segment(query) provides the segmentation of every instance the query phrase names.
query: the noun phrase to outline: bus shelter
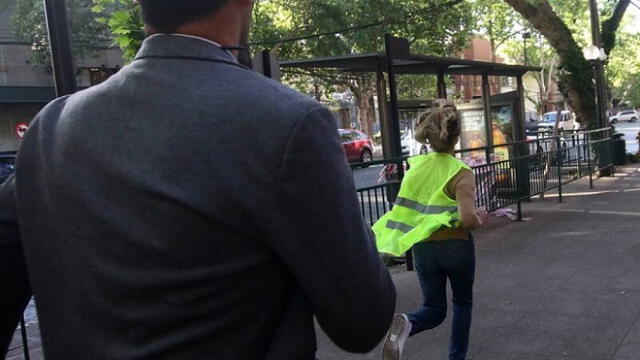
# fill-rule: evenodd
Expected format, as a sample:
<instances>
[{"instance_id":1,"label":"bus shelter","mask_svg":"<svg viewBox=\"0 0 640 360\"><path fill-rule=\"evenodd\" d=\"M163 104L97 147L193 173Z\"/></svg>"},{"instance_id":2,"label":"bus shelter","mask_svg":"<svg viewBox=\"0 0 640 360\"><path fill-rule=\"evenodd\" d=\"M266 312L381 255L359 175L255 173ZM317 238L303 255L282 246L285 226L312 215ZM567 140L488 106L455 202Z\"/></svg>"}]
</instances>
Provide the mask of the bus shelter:
<instances>
[{"instance_id":1,"label":"bus shelter","mask_svg":"<svg viewBox=\"0 0 640 360\"><path fill-rule=\"evenodd\" d=\"M481 78L481 96L475 96L471 104L463 104L458 107L461 115L463 132L460 149L483 148L475 151L486 152L486 162L495 157L496 146L501 143L522 141L526 139L525 130L525 106L523 76L530 71L541 71L539 67L505 64L448 57L442 57L411 53L409 40L385 36L385 51L380 53L361 54L322 58L280 61L280 66L283 70L290 69L312 70L317 69L329 69L340 72L353 73L375 73L384 158L398 158L403 155L401 142L400 115L404 104L398 100L397 75L435 75L437 79L437 98L448 98L445 76L469 75ZM507 77L515 79L514 91L491 95L490 77ZM496 125L506 125L502 123L508 123L502 130L506 135L496 137ZM419 106L412 105L413 110L419 110ZM502 117L505 121L501 122L495 120ZM428 108L428 100L423 106Z\"/></svg>"}]
</instances>

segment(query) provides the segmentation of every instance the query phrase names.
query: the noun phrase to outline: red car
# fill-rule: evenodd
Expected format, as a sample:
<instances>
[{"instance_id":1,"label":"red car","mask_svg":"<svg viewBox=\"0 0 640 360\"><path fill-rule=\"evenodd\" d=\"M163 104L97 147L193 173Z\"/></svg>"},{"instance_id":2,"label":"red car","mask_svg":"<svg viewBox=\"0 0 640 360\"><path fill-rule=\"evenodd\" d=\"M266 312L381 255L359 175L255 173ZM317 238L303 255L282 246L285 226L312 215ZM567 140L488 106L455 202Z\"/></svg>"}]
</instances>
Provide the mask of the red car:
<instances>
[{"instance_id":1,"label":"red car","mask_svg":"<svg viewBox=\"0 0 640 360\"><path fill-rule=\"evenodd\" d=\"M373 145L371 140L363 132L356 130L352 130L340 129L339 131L340 139L348 161L351 162L369 162L373 160Z\"/></svg>"}]
</instances>

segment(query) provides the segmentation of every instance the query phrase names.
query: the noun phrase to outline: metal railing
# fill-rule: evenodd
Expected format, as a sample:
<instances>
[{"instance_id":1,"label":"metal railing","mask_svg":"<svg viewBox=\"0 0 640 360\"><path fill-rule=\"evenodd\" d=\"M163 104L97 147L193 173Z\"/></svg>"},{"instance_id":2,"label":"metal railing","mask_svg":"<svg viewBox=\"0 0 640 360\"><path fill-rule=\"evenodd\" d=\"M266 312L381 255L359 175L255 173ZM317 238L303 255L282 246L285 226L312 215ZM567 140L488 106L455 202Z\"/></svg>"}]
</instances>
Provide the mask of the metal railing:
<instances>
[{"instance_id":1,"label":"metal railing","mask_svg":"<svg viewBox=\"0 0 640 360\"><path fill-rule=\"evenodd\" d=\"M610 128L587 131L566 131L556 136L542 131L535 139L487 147L458 150L456 156L471 165L476 178L476 205L490 212L517 204L517 218L522 219L521 203L543 193L557 190L559 201L562 201L562 186L587 176L590 180L590 186L593 187L593 176L596 172L613 167L612 146L612 132ZM399 189L404 173L408 168L407 157L403 157L364 163L357 163L350 165L355 177L360 169L375 169L380 172L379 181L375 184L368 184L357 189L363 218L368 225L372 225L392 207ZM496 153L508 154L506 159L497 158Z\"/></svg>"},{"instance_id":2,"label":"metal railing","mask_svg":"<svg viewBox=\"0 0 640 360\"><path fill-rule=\"evenodd\" d=\"M485 154L484 162L472 166L476 181L476 206L492 211L518 204L518 219L522 217L521 202L548 191L557 190L559 201L562 201L562 186L587 176L590 180L590 186L593 187L593 174L612 167L612 136L610 127L596 130L567 132L555 137L542 132L536 139L488 147L460 150L455 153L463 160L471 158L470 154L476 153ZM354 173L360 169L370 169L376 179L373 184L369 184L356 188L363 218L370 226L392 208L404 174L408 167L407 156L364 163L355 163L350 166ZM20 323L25 359L30 358L24 316ZM15 153L0 153L0 164L13 164L15 160ZM490 154L496 154L496 149L507 149L510 155L508 159L497 159ZM408 270L413 270L411 252L406 257Z\"/></svg>"}]
</instances>

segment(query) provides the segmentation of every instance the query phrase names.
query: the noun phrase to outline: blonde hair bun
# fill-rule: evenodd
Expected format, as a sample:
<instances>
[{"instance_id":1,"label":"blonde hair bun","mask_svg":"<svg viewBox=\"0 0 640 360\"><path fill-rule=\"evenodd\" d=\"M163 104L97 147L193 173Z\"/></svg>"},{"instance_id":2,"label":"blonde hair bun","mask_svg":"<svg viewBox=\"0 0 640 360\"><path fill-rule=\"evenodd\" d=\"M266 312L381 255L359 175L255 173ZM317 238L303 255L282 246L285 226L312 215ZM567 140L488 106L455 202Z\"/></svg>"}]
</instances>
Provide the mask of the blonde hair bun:
<instances>
[{"instance_id":1,"label":"blonde hair bun","mask_svg":"<svg viewBox=\"0 0 640 360\"><path fill-rule=\"evenodd\" d=\"M445 99L437 99L432 102L432 106L419 116L417 121L415 133L415 139L419 142L424 144L428 142L434 151L439 152L448 151L454 148L461 132L460 118L457 110L455 106L452 102Z\"/></svg>"}]
</instances>

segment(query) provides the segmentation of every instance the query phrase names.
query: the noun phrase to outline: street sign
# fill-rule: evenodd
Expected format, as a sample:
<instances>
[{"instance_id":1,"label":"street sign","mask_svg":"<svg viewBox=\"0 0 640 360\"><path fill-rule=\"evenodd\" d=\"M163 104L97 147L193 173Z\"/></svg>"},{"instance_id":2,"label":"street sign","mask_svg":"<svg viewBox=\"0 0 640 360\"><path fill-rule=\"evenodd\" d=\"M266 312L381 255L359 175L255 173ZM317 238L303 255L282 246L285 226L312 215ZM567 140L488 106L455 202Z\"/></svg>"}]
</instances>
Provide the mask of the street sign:
<instances>
[{"instance_id":1,"label":"street sign","mask_svg":"<svg viewBox=\"0 0 640 360\"><path fill-rule=\"evenodd\" d=\"M16 134L19 139L23 139L28 129L29 125L25 123L18 123L16 126Z\"/></svg>"}]
</instances>

